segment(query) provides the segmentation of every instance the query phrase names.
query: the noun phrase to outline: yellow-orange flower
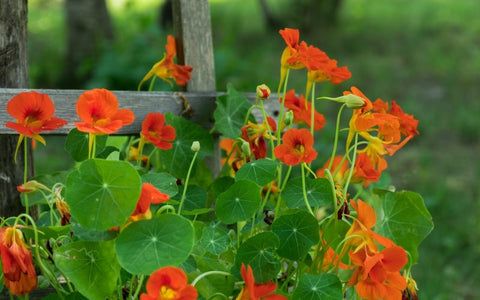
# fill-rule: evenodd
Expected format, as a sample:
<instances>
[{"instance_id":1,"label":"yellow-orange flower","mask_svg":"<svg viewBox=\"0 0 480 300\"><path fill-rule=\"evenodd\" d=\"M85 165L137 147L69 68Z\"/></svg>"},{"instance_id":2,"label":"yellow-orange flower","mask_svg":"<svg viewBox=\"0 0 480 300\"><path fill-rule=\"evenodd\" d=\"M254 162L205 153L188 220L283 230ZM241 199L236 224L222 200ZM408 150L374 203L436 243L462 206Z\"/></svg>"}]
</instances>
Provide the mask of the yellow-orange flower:
<instances>
[{"instance_id":1,"label":"yellow-orange flower","mask_svg":"<svg viewBox=\"0 0 480 300\"><path fill-rule=\"evenodd\" d=\"M152 68L144 77L141 81L138 86L139 91L143 83L152 77L156 76L167 82L171 85L174 84L169 80L172 79L175 81L177 85L183 86L189 81L191 73L193 69L191 66L185 65L177 65L174 61L176 54L176 46L175 39L170 34L167 38L166 52L161 60L155 64Z\"/></svg>"},{"instance_id":2,"label":"yellow-orange flower","mask_svg":"<svg viewBox=\"0 0 480 300\"><path fill-rule=\"evenodd\" d=\"M21 231L13 227L7 227L3 228L0 228L0 254L3 266L4 282L9 289L12 295L24 295L34 290L37 286L38 279L33 265L31 253L28 249L28 246L24 243Z\"/></svg>"}]
</instances>

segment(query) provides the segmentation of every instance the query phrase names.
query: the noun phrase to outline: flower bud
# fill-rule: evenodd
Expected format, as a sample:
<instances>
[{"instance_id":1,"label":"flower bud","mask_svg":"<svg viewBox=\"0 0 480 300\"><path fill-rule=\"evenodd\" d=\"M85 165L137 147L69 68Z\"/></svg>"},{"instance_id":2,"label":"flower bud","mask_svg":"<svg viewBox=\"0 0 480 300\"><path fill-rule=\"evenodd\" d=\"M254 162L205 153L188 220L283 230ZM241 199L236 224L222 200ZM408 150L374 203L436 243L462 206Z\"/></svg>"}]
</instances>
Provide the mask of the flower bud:
<instances>
[{"instance_id":1,"label":"flower bud","mask_svg":"<svg viewBox=\"0 0 480 300\"><path fill-rule=\"evenodd\" d=\"M271 93L271 92L268 86L264 84L260 84L262 85L257 86L256 91L257 97L260 99L264 100L268 99Z\"/></svg>"},{"instance_id":2,"label":"flower bud","mask_svg":"<svg viewBox=\"0 0 480 300\"><path fill-rule=\"evenodd\" d=\"M48 191L50 190L44 185L40 183L35 180L31 180L21 185L17 186L17 191L21 193L33 193L37 191L38 189L42 189Z\"/></svg>"},{"instance_id":3,"label":"flower bud","mask_svg":"<svg viewBox=\"0 0 480 300\"><path fill-rule=\"evenodd\" d=\"M357 109L363 107L365 103L365 100L361 97L354 94L348 94L337 98L341 101L338 101L345 103L348 108L353 109Z\"/></svg>"},{"instance_id":4,"label":"flower bud","mask_svg":"<svg viewBox=\"0 0 480 300\"><path fill-rule=\"evenodd\" d=\"M284 122L285 126L288 126L293 123L294 115L293 111L289 110L291 111L287 111L285 115Z\"/></svg>"},{"instance_id":5,"label":"flower bud","mask_svg":"<svg viewBox=\"0 0 480 300\"><path fill-rule=\"evenodd\" d=\"M240 147L243 154L247 157L249 157L251 154L250 144L248 142L241 138L237 138L237 142L240 143Z\"/></svg>"},{"instance_id":6,"label":"flower bud","mask_svg":"<svg viewBox=\"0 0 480 300\"><path fill-rule=\"evenodd\" d=\"M194 152L198 152L200 149L200 143L198 141L194 141L192 144L191 149Z\"/></svg>"}]
</instances>

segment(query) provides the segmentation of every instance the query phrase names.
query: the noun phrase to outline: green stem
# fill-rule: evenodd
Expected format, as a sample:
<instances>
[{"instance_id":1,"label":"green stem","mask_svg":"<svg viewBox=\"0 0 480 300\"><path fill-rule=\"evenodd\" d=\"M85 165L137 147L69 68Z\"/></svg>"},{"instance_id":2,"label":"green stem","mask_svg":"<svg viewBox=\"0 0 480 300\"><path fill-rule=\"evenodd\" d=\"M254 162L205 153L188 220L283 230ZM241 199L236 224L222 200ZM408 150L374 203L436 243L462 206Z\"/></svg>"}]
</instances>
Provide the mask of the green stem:
<instances>
[{"instance_id":1,"label":"green stem","mask_svg":"<svg viewBox=\"0 0 480 300\"><path fill-rule=\"evenodd\" d=\"M24 144L24 178L23 183L25 183L27 182L28 168L28 142L27 144L28 139L26 138L25 137ZM28 197L27 193L23 193L24 197L26 210L26 214L29 215L29 204Z\"/></svg>"},{"instance_id":2,"label":"green stem","mask_svg":"<svg viewBox=\"0 0 480 300\"><path fill-rule=\"evenodd\" d=\"M344 199L347 200L347 195L348 189L353 173L355 166L356 159L357 153L357 147L355 147L354 150L353 157L349 174L348 175L347 180L344 187ZM358 141L358 133L356 133L355 136L355 145L357 145Z\"/></svg>"},{"instance_id":3,"label":"green stem","mask_svg":"<svg viewBox=\"0 0 480 300\"><path fill-rule=\"evenodd\" d=\"M334 182L334 180L331 173L329 169L325 169L324 172L328 178L331 186L333 198L334 209L334 213L336 214L338 210L338 205L336 196L336 192Z\"/></svg>"},{"instance_id":4,"label":"green stem","mask_svg":"<svg viewBox=\"0 0 480 300\"><path fill-rule=\"evenodd\" d=\"M156 77L157 76L152 76L152 77L149 87L148 91L151 92L153 90L154 84Z\"/></svg>"},{"instance_id":5,"label":"green stem","mask_svg":"<svg viewBox=\"0 0 480 300\"><path fill-rule=\"evenodd\" d=\"M310 213L313 215L315 215L314 214L309 204L306 191L305 176L305 167L303 162L301 166L302 180L302 186L303 196L305 204L305 205Z\"/></svg>"},{"instance_id":6,"label":"green stem","mask_svg":"<svg viewBox=\"0 0 480 300\"><path fill-rule=\"evenodd\" d=\"M198 152L197 150L194 154L194 155L188 170L187 175L185 182L183 191L179 206L177 214L180 215L181 213L181 212L185 198L189 180L194 163L196 158L198 154Z\"/></svg>"},{"instance_id":7,"label":"green stem","mask_svg":"<svg viewBox=\"0 0 480 300\"><path fill-rule=\"evenodd\" d=\"M311 101L311 117L310 132L312 135L313 137L314 133L314 122L315 104L315 82L313 82L311 90L312 94Z\"/></svg>"},{"instance_id":8,"label":"green stem","mask_svg":"<svg viewBox=\"0 0 480 300\"><path fill-rule=\"evenodd\" d=\"M287 87L287 85L289 77L290 69L288 69L286 73L283 89L283 94L281 104L279 117L278 128L281 128L282 124L284 120L284 113L285 99ZM279 145L281 141L280 139L281 133L281 129L277 130L277 145Z\"/></svg>"},{"instance_id":9,"label":"green stem","mask_svg":"<svg viewBox=\"0 0 480 300\"><path fill-rule=\"evenodd\" d=\"M272 161L273 160L275 160L274 149L274 144L273 140L272 133L269 123L268 124L267 114L265 110L263 100L261 102L261 110L263 115L264 121L266 124L267 129L269 137L271 148Z\"/></svg>"},{"instance_id":10,"label":"green stem","mask_svg":"<svg viewBox=\"0 0 480 300\"><path fill-rule=\"evenodd\" d=\"M338 114L337 113L336 127L335 131L334 144L330 161L328 168L330 170L333 164L338 144L339 130L341 115L343 110L346 105L347 104L343 104L340 108Z\"/></svg>"},{"instance_id":11,"label":"green stem","mask_svg":"<svg viewBox=\"0 0 480 300\"><path fill-rule=\"evenodd\" d=\"M195 279L191 284L193 286L194 286L202 279L207 276L212 275L218 275L231 276L231 274L227 272L221 271L209 271L201 274L197 277Z\"/></svg>"},{"instance_id":12,"label":"green stem","mask_svg":"<svg viewBox=\"0 0 480 300\"><path fill-rule=\"evenodd\" d=\"M139 278L138 285L136 289L134 296L133 294L133 299L137 299L140 292L142 288L143 280L145 279L145 275L141 275Z\"/></svg>"}]
</instances>

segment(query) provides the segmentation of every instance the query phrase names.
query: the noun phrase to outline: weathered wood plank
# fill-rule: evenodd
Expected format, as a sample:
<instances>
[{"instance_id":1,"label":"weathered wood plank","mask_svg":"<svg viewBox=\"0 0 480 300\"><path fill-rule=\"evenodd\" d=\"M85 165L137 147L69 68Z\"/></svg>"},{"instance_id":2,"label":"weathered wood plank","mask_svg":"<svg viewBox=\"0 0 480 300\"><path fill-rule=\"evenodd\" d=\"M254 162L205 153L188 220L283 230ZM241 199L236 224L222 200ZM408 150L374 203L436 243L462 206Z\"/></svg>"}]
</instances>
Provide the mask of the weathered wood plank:
<instances>
[{"instance_id":1,"label":"weathered wood plank","mask_svg":"<svg viewBox=\"0 0 480 300\"><path fill-rule=\"evenodd\" d=\"M117 134L139 134L141 128L141 124L145 117L150 112L159 112L163 113L170 112L176 115L181 115L202 126L209 129L213 126L213 113L215 109L215 103L216 97L224 93L214 92L195 92L148 92L126 91L112 91L116 96L118 100L120 108L127 108L133 111L135 115L135 120L133 124L123 127ZM49 95L56 107L55 116L66 120L70 123L56 131L46 132L43 134L66 134L76 126L72 123L80 121L77 115L75 106L77 101L83 90L34 90L40 93L45 93ZM27 89L0 89L0 134L17 134L5 126L5 122L15 121L6 111L6 105L9 100L22 91L32 91ZM266 100L265 105L268 113L272 116L278 115L278 108L279 104L276 100L276 95L271 94L271 100ZM253 103L256 96L254 93L246 93L245 96ZM261 114L258 110L253 112L258 121L262 119ZM193 112L186 109L185 104L190 105Z\"/></svg>"}]
</instances>

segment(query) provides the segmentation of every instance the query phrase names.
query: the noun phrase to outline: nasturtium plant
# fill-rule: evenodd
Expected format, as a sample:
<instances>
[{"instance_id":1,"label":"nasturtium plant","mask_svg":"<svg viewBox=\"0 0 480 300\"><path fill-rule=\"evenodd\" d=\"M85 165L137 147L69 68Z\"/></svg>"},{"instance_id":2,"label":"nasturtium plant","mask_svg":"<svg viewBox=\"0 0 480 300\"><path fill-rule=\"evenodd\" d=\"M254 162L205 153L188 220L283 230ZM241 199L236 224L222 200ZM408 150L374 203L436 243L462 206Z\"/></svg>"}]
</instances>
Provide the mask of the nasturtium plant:
<instances>
[{"instance_id":1,"label":"nasturtium plant","mask_svg":"<svg viewBox=\"0 0 480 300\"><path fill-rule=\"evenodd\" d=\"M417 299L417 286L413 277L415 264L420 260L418 247L433 229L432 218L421 195L408 191L396 192L386 171L387 161L417 135L418 120L403 111L396 101L371 100L355 85L336 96L318 96L316 84L341 84L352 76L348 68L319 49L300 40L299 30L286 28L279 32L286 45L279 55L280 80L274 95L268 85L259 83L253 95L247 96L228 84L226 93L220 93L215 102L216 108L204 120L210 119L212 124L196 124L185 118L192 114L188 94L181 96L183 112L178 116L170 112L161 113L162 103L148 111L141 110L142 122L135 122L139 107L124 108L111 91L99 88L81 92L75 107L78 117L67 137L65 148L73 160L71 169L30 178L25 174L24 183L18 186L26 213L0 219L0 289L4 286L14 296L24 297L38 288L52 287L56 293L44 299L250 299ZM19 93L7 103L6 112L15 120L4 125L20 134L14 158L31 143L46 143L42 132L56 130L70 121L55 117L55 106L47 94L31 91ZM156 77L178 86L187 84L194 67L176 64L176 40L168 35L164 55L140 81L139 90L150 80L149 90L153 90ZM337 120L328 120L334 127L325 127L327 119L322 113L326 100L339 104ZM303 73L306 84L295 87L297 81L289 79ZM125 136L118 132L127 125L133 134ZM322 139L329 136L334 136L331 145Z\"/></svg>"}]
</instances>

